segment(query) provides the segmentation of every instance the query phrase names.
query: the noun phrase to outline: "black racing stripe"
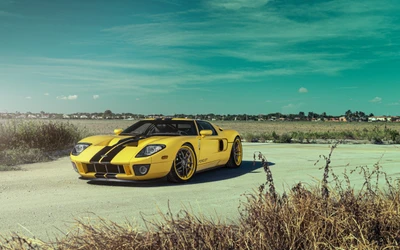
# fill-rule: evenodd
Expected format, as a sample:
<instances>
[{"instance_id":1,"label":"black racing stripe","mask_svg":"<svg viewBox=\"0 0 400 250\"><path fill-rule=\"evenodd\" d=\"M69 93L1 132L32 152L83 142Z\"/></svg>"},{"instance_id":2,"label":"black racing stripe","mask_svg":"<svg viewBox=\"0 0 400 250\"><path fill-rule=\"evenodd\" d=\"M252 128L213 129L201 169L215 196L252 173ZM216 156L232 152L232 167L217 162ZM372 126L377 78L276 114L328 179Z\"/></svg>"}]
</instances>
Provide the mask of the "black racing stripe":
<instances>
[{"instance_id":1,"label":"black racing stripe","mask_svg":"<svg viewBox=\"0 0 400 250\"><path fill-rule=\"evenodd\" d=\"M101 162L111 162L111 161L118 153L124 149L126 144L130 144L129 143L138 141L138 139L132 138L129 139L131 140L124 140L120 142L109 151L107 152L106 156L101 159Z\"/></svg>"},{"instance_id":2,"label":"black racing stripe","mask_svg":"<svg viewBox=\"0 0 400 250\"><path fill-rule=\"evenodd\" d=\"M96 154L92 157L90 161L91 163L95 162L99 162L102 157L102 155L106 154L108 151L112 149L112 146L106 146L102 149Z\"/></svg>"},{"instance_id":3,"label":"black racing stripe","mask_svg":"<svg viewBox=\"0 0 400 250\"><path fill-rule=\"evenodd\" d=\"M90 161L91 163L95 162L99 162L102 158L103 154L104 155L114 147L116 146L106 146L102 149L92 157ZM129 137L119 141L118 144L120 143L124 143L125 142L133 139L133 137Z\"/></svg>"}]
</instances>

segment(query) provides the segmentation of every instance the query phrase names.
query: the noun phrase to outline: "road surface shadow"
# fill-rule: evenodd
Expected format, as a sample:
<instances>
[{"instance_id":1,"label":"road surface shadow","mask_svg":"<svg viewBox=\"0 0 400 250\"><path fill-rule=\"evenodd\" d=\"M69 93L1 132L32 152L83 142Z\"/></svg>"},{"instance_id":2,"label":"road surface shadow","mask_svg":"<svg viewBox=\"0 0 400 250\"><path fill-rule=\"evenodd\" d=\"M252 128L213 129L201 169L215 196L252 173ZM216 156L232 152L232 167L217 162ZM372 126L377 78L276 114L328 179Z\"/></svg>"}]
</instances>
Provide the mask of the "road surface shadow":
<instances>
[{"instance_id":1,"label":"road surface shadow","mask_svg":"<svg viewBox=\"0 0 400 250\"><path fill-rule=\"evenodd\" d=\"M257 162L249 161L243 161L241 166L238 168L232 168L220 167L203 172L197 173L189 182L185 183L179 184L168 182L166 178L159 179L155 180L145 181L139 181L131 182L133 181L111 180L88 180L87 183L93 185L119 186L130 187L154 187L169 186L190 185L220 181L228 179L236 178L246 174L263 173L264 171L261 162ZM269 166L274 166L275 164L271 162L268 162Z\"/></svg>"}]
</instances>

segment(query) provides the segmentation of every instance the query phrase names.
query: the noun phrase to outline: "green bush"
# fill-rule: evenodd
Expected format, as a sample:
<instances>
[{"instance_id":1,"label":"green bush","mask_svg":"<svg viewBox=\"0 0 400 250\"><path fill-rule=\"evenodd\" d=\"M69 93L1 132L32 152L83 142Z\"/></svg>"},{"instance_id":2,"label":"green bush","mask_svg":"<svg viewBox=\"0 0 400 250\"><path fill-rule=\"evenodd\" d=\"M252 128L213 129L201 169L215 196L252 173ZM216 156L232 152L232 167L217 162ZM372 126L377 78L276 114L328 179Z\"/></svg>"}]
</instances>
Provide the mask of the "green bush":
<instances>
[{"instance_id":1,"label":"green bush","mask_svg":"<svg viewBox=\"0 0 400 250\"><path fill-rule=\"evenodd\" d=\"M291 143L292 141L292 134L288 133L285 133L283 134L273 142L282 143Z\"/></svg>"},{"instance_id":2,"label":"green bush","mask_svg":"<svg viewBox=\"0 0 400 250\"><path fill-rule=\"evenodd\" d=\"M275 131L273 131L271 137L272 135L273 140L275 141L279 140L279 136L280 137Z\"/></svg>"},{"instance_id":3,"label":"green bush","mask_svg":"<svg viewBox=\"0 0 400 250\"><path fill-rule=\"evenodd\" d=\"M248 142L252 142L256 140L258 140L259 136L255 134L251 133L244 133L242 136L243 139Z\"/></svg>"},{"instance_id":4,"label":"green bush","mask_svg":"<svg viewBox=\"0 0 400 250\"><path fill-rule=\"evenodd\" d=\"M293 132L292 134L292 138L296 140L300 143L302 143L304 141L305 137L304 132L297 131L299 132Z\"/></svg>"},{"instance_id":5,"label":"green bush","mask_svg":"<svg viewBox=\"0 0 400 250\"><path fill-rule=\"evenodd\" d=\"M368 140L375 144L391 143L400 144L400 132L396 130L385 127L383 128L376 125L373 129L369 130L366 127L362 130L358 130L350 131L352 130L338 131L328 131L324 132L312 131L311 130L307 132L297 131L279 134L274 131L271 133L244 133L244 139L249 142L254 141L262 141L271 140L277 143L289 143L293 142L306 143L311 143L318 139L327 140Z\"/></svg>"},{"instance_id":6,"label":"green bush","mask_svg":"<svg viewBox=\"0 0 400 250\"><path fill-rule=\"evenodd\" d=\"M400 134L397 130L386 128L385 127L385 131L386 137L387 139L392 141L395 142L396 142L397 139L400 135Z\"/></svg>"}]
</instances>

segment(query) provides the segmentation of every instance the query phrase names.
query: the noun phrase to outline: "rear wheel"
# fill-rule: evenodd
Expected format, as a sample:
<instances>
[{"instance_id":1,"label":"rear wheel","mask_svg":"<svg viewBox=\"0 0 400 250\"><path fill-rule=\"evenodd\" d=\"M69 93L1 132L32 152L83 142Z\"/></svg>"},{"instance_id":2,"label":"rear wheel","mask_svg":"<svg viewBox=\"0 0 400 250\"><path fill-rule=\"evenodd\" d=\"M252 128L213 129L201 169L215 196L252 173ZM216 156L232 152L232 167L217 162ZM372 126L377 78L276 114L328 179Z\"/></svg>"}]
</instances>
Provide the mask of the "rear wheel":
<instances>
[{"instance_id":1,"label":"rear wheel","mask_svg":"<svg viewBox=\"0 0 400 250\"><path fill-rule=\"evenodd\" d=\"M234 141L232 145L231 154L229 160L226 165L227 167L234 168L240 167L241 163L242 163L243 151L241 140L239 136L237 136Z\"/></svg>"},{"instance_id":2,"label":"rear wheel","mask_svg":"<svg viewBox=\"0 0 400 250\"><path fill-rule=\"evenodd\" d=\"M194 151L192 147L188 144L184 144L178 151L176 155L170 171L168 175L167 176L168 180L172 182L185 182L191 179L193 176L196 170L197 166L196 156Z\"/></svg>"}]
</instances>

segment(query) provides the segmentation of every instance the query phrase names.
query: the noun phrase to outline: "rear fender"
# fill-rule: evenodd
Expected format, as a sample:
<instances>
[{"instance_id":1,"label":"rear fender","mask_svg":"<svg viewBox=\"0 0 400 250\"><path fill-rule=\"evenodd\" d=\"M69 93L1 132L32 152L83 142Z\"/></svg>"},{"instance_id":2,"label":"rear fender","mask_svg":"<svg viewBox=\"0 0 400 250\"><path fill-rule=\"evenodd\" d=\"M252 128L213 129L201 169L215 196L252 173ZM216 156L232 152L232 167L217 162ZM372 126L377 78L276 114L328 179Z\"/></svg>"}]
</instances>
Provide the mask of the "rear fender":
<instances>
[{"instance_id":1,"label":"rear fender","mask_svg":"<svg viewBox=\"0 0 400 250\"><path fill-rule=\"evenodd\" d=\"M225 135L228 141L228 143L233 143L236 137L239 137L241 140L242 138L236 130L224 130Z\"/></svg>"}]
</instances>

